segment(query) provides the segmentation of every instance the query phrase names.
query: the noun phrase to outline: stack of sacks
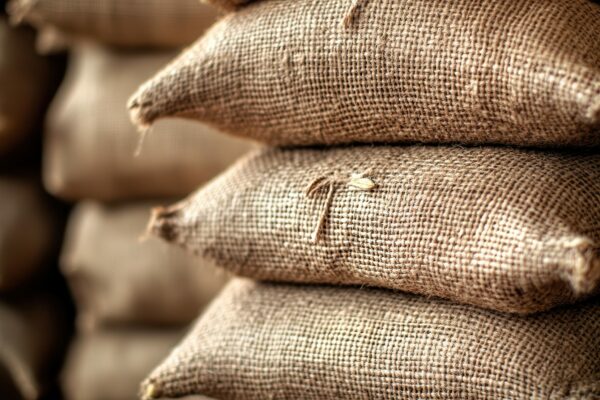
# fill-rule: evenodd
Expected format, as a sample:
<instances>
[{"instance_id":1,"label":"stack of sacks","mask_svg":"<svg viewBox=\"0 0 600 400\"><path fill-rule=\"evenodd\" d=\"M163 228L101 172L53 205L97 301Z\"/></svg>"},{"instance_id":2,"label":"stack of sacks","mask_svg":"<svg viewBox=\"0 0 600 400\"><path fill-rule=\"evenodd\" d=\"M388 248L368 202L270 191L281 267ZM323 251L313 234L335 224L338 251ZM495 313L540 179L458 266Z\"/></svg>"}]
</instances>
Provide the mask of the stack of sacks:
<instances>
[{"instance_id":1,"label":"stack of sacks","mask_svg":"<svg viewBox=\"0 0 600 400\"><path fill-rule=\"evenodd\" d=\"M33 400L54 394L56 378L70 332L69 309L64 283L58 279L55 258L61 227L60 212L42 189L37 175L33 170L40 167L33 161L39 154L40 128L44 113L64 67L59 58L40 57L35 51L35 32L29 28L16 28L9 26L3 11L0 15L0 398L11 400L19 399Z\"/></svg>"},{"instance_id":2,"label":"stack of sacks","mask_svg":"<svg viewBox=\"0 0 600 400\"><path fill-rule=\"evenodd\" d=\"M133 120L146 128L162 117L179 116L207 122L227 132L283 147L257 151L183 201L169 208L158 208L150 222L150 231L243 277L231 282L184 340L142 385L143 398L152 399L202 394L221 399L350 399L365 398L440 399L529 398L591 399L600 397L600 174L600 7L587 0L379 0L257 0L244 6L244 2L221 0L232 11L186 52L138 90L129 102Z\"/></svg>"},{"instance_id":3,"label":"stack of sacks","mask_svg":"<svg viewBox=\"0 0 600 400\"><path fill-rule=\"evenodd\" d=\"M45 127L43 178L47 190L61 199L79 202L71 217L60 263L78 306L78 335L71 349L62 377L64 395L69 399L128 400L135 397L141 380L181 337L184 328L225 283L226 274L211 270L208 262L199 262L178 249L172 249L154 239L140 242L149 214L149 203L186 194L224 169L250 147L242 141L224 137L197 123L176 121L159 124L138 149L138 134L129 120L126 104L130 93L177 54L178 50L203 32L215 18L215 11L192 0L149 1L97 0L12 1L10 8L15 19L31 22L42 31L44 49L50 50L66 44L72 51L65 81L51 107Z\"/></svg>"}]
</instances>

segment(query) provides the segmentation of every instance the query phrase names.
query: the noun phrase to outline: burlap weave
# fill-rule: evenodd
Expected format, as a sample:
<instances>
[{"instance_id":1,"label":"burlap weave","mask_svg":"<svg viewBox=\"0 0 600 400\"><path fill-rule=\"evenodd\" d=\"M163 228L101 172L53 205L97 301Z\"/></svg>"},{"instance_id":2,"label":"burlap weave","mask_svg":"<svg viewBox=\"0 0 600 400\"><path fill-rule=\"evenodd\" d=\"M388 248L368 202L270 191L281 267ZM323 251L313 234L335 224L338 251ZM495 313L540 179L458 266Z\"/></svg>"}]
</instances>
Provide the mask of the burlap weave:
<instances>
[{"instance_id":1,"label":"burlap weave","mask_svg":"<svg viewBox=\"0 0 600 400\"><path fill-rule=\"evenodd\" d=\"M218 15L214 8L207 5L198 4L197 0L54 0L14 0L9 3L9 11L15 21L27 21L43 31L48 29L55 30L72 37L82 37L118 46L135 47L177 47L189 44L199 37L216 19Z\"/></svg>"},{"instance_id":2,"label":"burlap weave","mask_svg":"<svg viewBox=\"0 0 600 400\"><path fill-rule=\"evenodd\" d=\"M32 177L0 175L0 290L14 289L32 279L38 273L47 266L48 259L57 244L58 231L57 220L43 193L41 188Z\"/></svg>"},{"instance_id":3,"label":"burlap weave","mask_svg":"<svg viewBox=\"0 0 600 400\"><path fill-rule=\"evenodd\" d=\"M209 262L195 259L181 250L161 242L155 238L139 242L150 212L150 205L146 203L105 206L91 202L79 204L71 216L61 258L62 269L68 280L78 305L80 326L86 328L102 325L134 323L145 324L186 324L193 320L199 312L221 289L227 278L226 274L214 268Z\"/></svg>"},{"instance_id":4,"label":"burlap weave","mask_svg":"<svg viewBox=\"0 0 600 400\"><path fill-rule=\"evenodd\" d=\"M327 149L262 150L249 156L183 202L165 209L156 209L149 228L156 234L195 253L215 260L217 264L237 274L263 280L379 286L441 297L504 311L526 313L548 309L557 304L573 302L599 290L600 274L600 155L544 152L497 148L359 146Z\"/></svg>"},{"instance_id":5,"label":"burlap weave","mask_svg":"<svg viewBox=\"0 0 600 400\"><path fill-rule=\"evenodd\" d=\"M135 399L141 382L144 378L169 352L183 336L183 330L161 330L123 329L121 330L102 330L77 337L69 353L65 368L62 374L62 387L66 400L130 400Z\"/></svg>"},{"instance_id":6,"label":"burlap weave","mask_svg":"<svg viewBox=\"0 0 600 400\"><path fill-rule=\"evenodd\" d=\"M209 123L225 131L277 145L300 145L360 142L431 142L494 143L543 146L587 146L600 144L600 40L600 7L586 0L523 0L501 1L461 0L384 0L375 2L363 0L270 0L256 2L224 18L191 48L141 88L130 100L131 117L138 125L147 126L162 117L181 116Z\"/></svg>"},{"instance_id":7,"label":"burlap weave","mask_svg":"<svg viewBox=\"0 0 600 400\"><path fill-rule=\"evenodd\" d=\"M165 121L148 134L138 157L134 156L139 136L129 120L126 107L127 97L136 86L172 57L173 52L123 53L96 46L80 46L75 53L66 80L49 112L45 144L44 179L47 189L57 196L71 200L86 198L111 200L146 197L178 196L186 194L219 172L247 150L248 144L221 135L202 125L186 121Z\"/></svg>"},{"instance_id":8,"label":"burlap weave","mask_svg":"<svg viewBox=\"0 0 600 400\"><path fill-rule=\"evenodd\" d=\"M50 60L36 54L34 45L35 33L31 29L10 27L5 17L0 16L0 155L3 155L11 150L18 144L22 143L27 136L33 134L41 120L50 96L55 87L56 69Z\"/></svg>"},{"instance_id":9,"label":"burlap weave","mask_svg":"<svg viewBox=\"0 0 600 400\"><path fill-rule=\"evenodd\" d=\"M600 308L598 301L530 317L505 315L444 301L374 289L263 284L237 279L230 284L183 341L143 384L142 392L146 399L203 394L223 400L240 399L549 399L589 400L600 396Z\"/></svg>"}]
</instances>

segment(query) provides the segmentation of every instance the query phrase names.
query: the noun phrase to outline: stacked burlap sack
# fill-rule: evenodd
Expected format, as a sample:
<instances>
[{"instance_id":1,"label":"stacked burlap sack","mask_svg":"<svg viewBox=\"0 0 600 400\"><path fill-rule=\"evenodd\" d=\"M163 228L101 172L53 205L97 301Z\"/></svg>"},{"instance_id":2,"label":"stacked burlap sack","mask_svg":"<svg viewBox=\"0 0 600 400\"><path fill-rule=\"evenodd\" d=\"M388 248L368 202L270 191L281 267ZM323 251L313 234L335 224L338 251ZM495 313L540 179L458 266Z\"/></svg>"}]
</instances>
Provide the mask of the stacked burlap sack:
<instances>
[{"instance_id":1,"label":"stacked burlap sack","mask_svg":"<svg viewBox=\"0 0 600 400\"><path fill-rule=\"evenodd\" d=\"M194 122L167 121L156 126L143 142L138 140L136 129L130 122L126 105L130 93L163 66L213 22L217 13L212 7L200 5L194 0L147 1L98 0L16 0L9 7L15 20L30 22L40 29L39 47L46 52L66 47L70 50L70 61L65 78L46 118L43 159L43 178L46 189L59 198L77 203L70 217L60 262L77 305L77 333L62 374L62 388L67 399L129 400L135 397L141 381L181 338L186 327L221 288L227 279L226 273L214 270L209 262L197 261L179 249L173 249L156 239L143 238L151 204L186 194L224 169L249 148L247 143L218 135L210 128Z\"/></svg>"},{"instance_id":2,"label":"stacked burlap sack","mask_svg":"<svg viewBox=\"0 0 600 400\"><path fill-rule=\"evenodd\" d=\"M56 378L71 330L70 316L71 312L65 286L58 276L56 265L56 254L62 227L61 209L43 192L38 174L39 158L40 126L48 104L62 74L64 65L60 57L42 57L35 53L35 34L31 28L10 26L4 11L4 4L0 2L0 398L10 400L34 400L56 396Z\"/></svg>"},{"instance_id":3,"label":"stacked burlap sack","mask_svg":"<svg viewBox=\"0 0 600 400\"><path fill-rule=\"evenodd\" d=\"M178 204L156 209L148 227L152 233L237 275L168 358L145 380L141 392L144 399L206 395L221 399L492 399L594 399L600 397L600 164L600 6L586 0L379 0L257 0L252 2L217 0L233 11L133 95L129 103L133 120L145 130L162 118L177 116L208 123L226 132L280 147L258 150Z\"/></svg>"}]
</instances>

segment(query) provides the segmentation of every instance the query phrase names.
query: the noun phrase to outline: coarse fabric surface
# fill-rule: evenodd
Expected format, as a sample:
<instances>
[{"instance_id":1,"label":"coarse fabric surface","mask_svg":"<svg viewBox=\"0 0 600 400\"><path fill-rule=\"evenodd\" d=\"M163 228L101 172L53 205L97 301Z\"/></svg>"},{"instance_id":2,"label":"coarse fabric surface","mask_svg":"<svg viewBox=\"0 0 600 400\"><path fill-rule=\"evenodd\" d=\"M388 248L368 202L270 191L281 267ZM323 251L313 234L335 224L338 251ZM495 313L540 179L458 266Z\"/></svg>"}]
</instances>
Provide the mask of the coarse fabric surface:
<instances>
[{"instance_id":1,"label":"coarse fabric surface","mask_svg":"<svg viewBox=\"0 0 600 400\"><path fill-rule=\"evenodd\" d=\"M126 107L127 97L137 86L173 56L174 52L143 52L125 53L90 44L78 47L72 56L73 60L66 79L51 107L48 118L44 154L44 180L46 188L55 195L67 200L94 199L107 201L151 197L182 196L217 174L248 149L248 144L219 134L203 125L187 121L165 121L149 132L139 148L140 136L129 120Z\"/></svg>"},{"instance_id":2,"label":"coarse fabric surface","mask_svg":"<svg viewBox=\"0 0 600 400\"><path fill-rule=\"evenodd\" d=\"M529 317L501 314L470 306L378 289L347 288L259 283L243 280L234 280L200 319L185 339L145 381L142 390L145 399L203 394L223 400L236 399L460 399L556 399L589 400L600 397L600 306L597 301Z\"/></svg>"},{"instance_id":3,"label":"coarse fabric surface","mask_svg":"<svg viewBox=\"0 0 600 400\"><path fill-rule=\"evenodd\" d=\"M94 202L85 202L78 205L71 216L61 257L61 266L77 302L79 325L83 330L99 326L134 324L157 325L180 325L189 323L218 292L227 280L227 276L223 271L215 269L210 262L194 258L180 249L166 244L155 238L141 239L153 203L131 203L116 205L104 205Z\"/></svg>"},{"instance_id":4,"label":"coarse fabric surface","mask_svg":"<svg viewBox=\"0 0 600 400\"><path fill-rule=\"evenodd\" d=\"M441 297L502 311L528 313L545 310L560 304L574 302L599 292L600 275L600 154L578 152L547 152L497 147L463 148L456 146L357 146L326 149L264 149L247 156L225 173L186 199L170 207L155 209L148 228L151 232L194 253L214 260L216 264L236 274L262 280L375 286Z\"/></svg>"},{"instance_id":5,"label":"coarse fabric surface","mask_svg":"<svg viewBox=\"0 0 600 400\"><path fill-rule=\"evenodd\" d=\"M139 126L148 126L161 117L179 116L207 122L227 132L277 145L297 145L388 142L503 144L527 146L597 146L600 141L600 6L585 0L515 0L511 1L475 0L328 0L270 0L255 2L223 19L192 47L139 89L129 102L132 118Z\"/></svg>"}]
</instances>

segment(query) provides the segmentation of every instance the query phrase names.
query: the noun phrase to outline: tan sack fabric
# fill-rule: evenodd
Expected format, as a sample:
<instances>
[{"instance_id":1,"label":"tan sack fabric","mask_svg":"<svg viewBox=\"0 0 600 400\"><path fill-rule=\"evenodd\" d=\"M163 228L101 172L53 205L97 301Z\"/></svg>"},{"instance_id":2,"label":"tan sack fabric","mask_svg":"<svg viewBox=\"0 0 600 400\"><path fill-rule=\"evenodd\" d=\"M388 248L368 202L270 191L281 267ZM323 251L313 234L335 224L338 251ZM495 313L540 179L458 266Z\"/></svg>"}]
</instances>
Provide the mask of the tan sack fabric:
<instances>
[{"instance_id":1,"label":"tan sack fabric","mask_svg":"<svg viewBox=\"0 0 600 400\"><path fill-rule=\"evenodd\" d=\"M377 286L442 297L503 311L526 313L544 310L558 304L569 303L598 292L600 278L600 154L553 153L497 148L359 146L333 149L265 150L252 154L184 201L166 209L156 209L149 228L156 234L195 253L215 260L217 264L237 274L264 280Z\"/></svg>"},{"instance_id":2,"label":"tan sack fabric","mask_svg":"<svg viewBox=\"0 0 600 400\"><path fill-rule=\"evenodd\" d=\"M77 206L71 217L61 258L62 269L67 278L78 305L79 316L82 327L122 323L168 324L187 324L197 316L199 312L219 291L227 279L226 274L214 268L211 263L193 258L180 249L167 245L154 238L150 238L142 243L140 239L150 213L150 204L145 203L116 206L104 206L88 201Z\"/></svg>"},{"instance_id":3,"label":"tan sack fabric","mask_svg":"<svg viewBox=\"0 0 600 400\"><path fill-rule=\"evenodd\" d=\"M56 73L51 61L36 54L34 45L35 35L32 29L10 27L5 17L0 16L0 155L4 154L22 142L25 138L33 133L39 123L54 86L54 81Z\"/></svg>"},{"instance_id":4,"label":"tan sack fabric","mask_svg":"<svg viewBox=\"0 0 600 400\"><path fill-rule=\"evenodd\" d=\"M57 242L57 219L47 203L47 199L38 184L31 177L0 175L0 290L13 289L31 279L44 268Z\"/></svg>"},{"instance_id":5,"label":"tan sack fabric","mask_svg":"<svg viewBox=\"0 0 600 400\"><path fill-rule=\"evenodd\" d=\"M154 331L150 330L100 330L77 338L71 348L61 378L64 395L66 400L129 400L136 399L140 383L156 364L166 357L171 349L181 338L183 332L179 330Z\"/></svg>"},{"instance_id":6,"label":"tan sack fabric","mask_svg":"<svg viewBox=\"0 0 600 400\"><path fill-rule=\"evenodd\" d=\"M240 399L551 399L590 400L600 396L600 305L596 302L530 317L512 316L444 301L374 289L261 284L237 279L230 284L183 341L143 384L145 399L203 394L223 400Z\"/></svg>"},{"instance_id":7,"label":"tan sack fabric","mask_svg":"<svg viewBox=\"0 0 600 400\"><path fill-rule=\"evenodd\" d=\"M168 121L155 127L142 144L139 155L135 156L139 136L129 120L126 108L127 97L137 85L168 61L174 54L170 52L134 53L113 52L105 48L90 45L78 47L66 80L51 108L47 123L47 132L45 144L44 179L47 189L57 196L70 200L88 198L111 200L139 197L179 196L187 193L226 167L246 150L248 145L240 141L225 137L200 124L184 121Z\"/></svg>"},{"instance_id":8,"label":"tan sack fabric","mask_svg":"<svg viewBox=\"0 0 600 400\"><path fill-rule=\"evenodd\" d=\"M48 389L55 377L56 370L68 338L68 326L62 303L52 296L38 293L32 297L6 300L0 300L0 398L8 400L37 400Z\"/></svg>"},{"instance_id":9,"label":"tan sack fabric","mask_svg":"<svg viewBox=\"0 0 600 400\"><path fill-rule=\"evenodd\" d=\"M214 8L207 5L199 4L197 0L80 0L13 0L9 5L9 11L15 21L27 21L43 31L47 29L58 30L70 36L87 38L118 46L135 47L177 47L189 44L202 34L216 19L218 15Z\"/></svg>"},{"instance_id":10,"label":"tan sack fabric","mask_svg":"<svg viewBox=\"0 0 600 400\"><path fill-rule=\"evenodd\" d=\"M495 143L534 146L597 146L600 142L600 7L586 0L516 0L512 1L472 0L377 0L270 0L256 2L224 18L191 48L141 88L130 100L132 120L144 127L163 117L182 116L209 123L225 131L276 145L302 145L359 142Z\"/></svg>"}]
</instances>

